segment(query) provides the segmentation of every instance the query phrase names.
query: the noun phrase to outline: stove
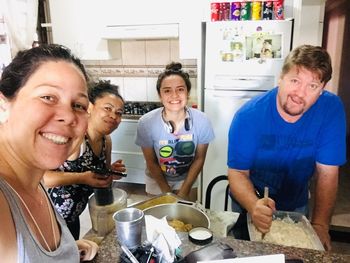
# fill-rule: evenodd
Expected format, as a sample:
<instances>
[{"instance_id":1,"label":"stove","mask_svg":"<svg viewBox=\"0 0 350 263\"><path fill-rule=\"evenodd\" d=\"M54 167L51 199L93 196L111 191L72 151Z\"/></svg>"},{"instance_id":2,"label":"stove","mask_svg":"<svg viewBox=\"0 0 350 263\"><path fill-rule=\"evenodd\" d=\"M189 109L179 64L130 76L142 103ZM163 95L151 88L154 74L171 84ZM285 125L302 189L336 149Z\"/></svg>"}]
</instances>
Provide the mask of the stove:
<instances>
[{"instance_id":1,"label":"stove","mask_svg":"<svg viewBox=\"0 0 350 263\"><path fill-rule=\"evenodd\" d=\"M162 104L159 102L150 102L132 101L126 101L124 107L124 113L123 115L127 117L130 116L141 116L157 108L162 107Z\"/></svg>"}]
</instances>

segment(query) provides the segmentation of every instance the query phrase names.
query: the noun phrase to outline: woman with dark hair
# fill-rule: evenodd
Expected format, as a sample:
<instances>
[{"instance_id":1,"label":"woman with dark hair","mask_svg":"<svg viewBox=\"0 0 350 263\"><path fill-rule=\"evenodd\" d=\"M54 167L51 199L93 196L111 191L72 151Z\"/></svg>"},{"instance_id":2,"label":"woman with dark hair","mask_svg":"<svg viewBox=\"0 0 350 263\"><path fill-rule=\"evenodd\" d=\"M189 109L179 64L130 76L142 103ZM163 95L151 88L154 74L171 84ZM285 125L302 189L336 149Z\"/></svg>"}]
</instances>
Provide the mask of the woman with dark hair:
<instances>
[{"instance_id":1,"label":"woman with dark hair","mask_svg":"<svg viewBox=\"0 0 350 263\"><path fill-rule=\"evenodd\" d=\"M214 138L213 130L210 122L203 112L189 107L187 105L191 88L191 84L188 73L182 70L182 64L173 62L166 66L165 71L161 73L158 77L156 88L163 107L154 110L142 116L139 121L137 132L136 144L142 148L143 154L146 161L146 174L145 178L146 188L146 192L150 195L156 195L168 192L173 192L182 198L194 201L197 197L197 188L196 182L198 175L203 167L209 142Z\"/></svg>"},{"instance_id":2,"label":"woman with dark hair","mask_svg":"<svg viewBox=\"0 0 350 263\"><path fill-rule=\"evenodd\" d=\"M50 201L42 184L41 180L46 170L57 168L79 145L87 126L87 109L89 104L87 90L87 76L83 66L78 58L74 57L68 49L59 45L48 45L25 50L19 52L8 66L3 71L0 82L0 212L0 253L2 262L79 262L80 257L78 248L85 251L82 260L91 259L91 243L80 241L75 242L61 217L56 212Z\"/></svg>"},{"instance_id":3,"label":"woman with dark hair","mask_svg":"<svg viewBox=\"0 0 350 263\"><path fill-rule=\"evenodd\" d=\"M100 169L105 170L107 167L120 172L125 172L125 166L120 159L111 164L111 151L112 143L109 134L119 127L124 108L124 101L119 92L117 86L105 81L101 81L94 84L89 91L88 124L87 131L80 146L57 170L46 172L44 178L45 185L49 187L48 192L57 210L66 221L67 225L75 239L79 239L80 231L80 222L79 217L87 205L89 196L93 193L93 188L106 188L110 187L113 179L120 179L120 177L112 176L108 176L96 173L96 169Z\"/></svg>"}]
</instances>

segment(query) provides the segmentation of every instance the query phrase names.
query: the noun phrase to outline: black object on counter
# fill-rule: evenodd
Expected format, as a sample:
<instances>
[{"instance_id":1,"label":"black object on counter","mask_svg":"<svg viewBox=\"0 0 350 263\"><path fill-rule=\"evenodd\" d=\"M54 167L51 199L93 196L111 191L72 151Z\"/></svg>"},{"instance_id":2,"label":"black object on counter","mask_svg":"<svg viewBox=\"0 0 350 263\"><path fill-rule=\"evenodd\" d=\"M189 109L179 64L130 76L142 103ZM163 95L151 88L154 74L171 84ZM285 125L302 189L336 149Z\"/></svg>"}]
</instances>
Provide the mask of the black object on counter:
<instances>
[{"instance_id":1,"label":"black object on counter","mask_svg":"<svg viewBox=\"0 0 350 263\"><path fill-rule=\"evenodd\" d=\"M96 203L99 206L109 205L113 203L114 202L114 198L112 186L111 184L109 187L103 188L94 188L94 192ZM90 167L91 171L98 174L108 177L108 176L115 175L125 177L128 175L125 173L120 172L105 168L95 167Z\"/></svg>"},{"instance_id":2,"label":"black object on counter","mask_svg":"<svg viewBox=\"0 0 350 263\"><path fill-rule=\"evenodd\" d=\"M140 116L147 113L152 110L162 106L163 105L159 102L154 102L136 101L126 101L124 107L124 114L122 115L133 115Z\"/></svg>"},{"instance_id":3,"label":"black object on counter","mask_svg":"<svg viewBox=\"0 0 350 263\"><path fill-rule=\"evenodd\" d=\"M96 202L97 205L100 206L109 205L113 203L114 202L114 198L112 186L110 185L109 187L103 188L94 188L94 194Z\"/></svg>"}]
</instances>

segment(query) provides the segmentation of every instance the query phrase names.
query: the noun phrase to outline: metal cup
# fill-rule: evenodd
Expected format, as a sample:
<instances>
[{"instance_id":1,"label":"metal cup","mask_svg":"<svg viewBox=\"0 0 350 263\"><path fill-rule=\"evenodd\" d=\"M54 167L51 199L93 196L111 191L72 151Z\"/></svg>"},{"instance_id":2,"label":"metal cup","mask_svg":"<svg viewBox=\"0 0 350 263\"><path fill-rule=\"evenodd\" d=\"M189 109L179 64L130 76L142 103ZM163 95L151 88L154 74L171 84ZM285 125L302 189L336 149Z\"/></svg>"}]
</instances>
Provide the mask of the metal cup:
<instances>
[{"instance_id":1,"label":"metal cup","mask_svg":"<svg viewBox=\"0 0 350 263\"><path fill-rule=\"evenodd\" d=\"M116 229L117 239L121 245L124 245L130 249L136 248L136 247L141 245L142 227L144 223L144 214L142 210L135 208L125 208L114 213L113 218L116 225Z\"/></svg>"}]
</instances>

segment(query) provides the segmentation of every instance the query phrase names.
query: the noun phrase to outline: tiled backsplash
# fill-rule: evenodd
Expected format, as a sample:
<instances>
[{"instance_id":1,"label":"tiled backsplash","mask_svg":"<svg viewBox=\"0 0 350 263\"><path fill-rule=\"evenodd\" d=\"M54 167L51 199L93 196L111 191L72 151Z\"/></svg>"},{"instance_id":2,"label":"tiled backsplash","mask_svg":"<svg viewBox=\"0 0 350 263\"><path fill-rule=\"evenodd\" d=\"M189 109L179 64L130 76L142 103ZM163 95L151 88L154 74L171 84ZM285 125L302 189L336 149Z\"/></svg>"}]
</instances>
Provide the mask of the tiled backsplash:
<instances>
[{"instance_id":1,"label":"tiled backsplash","mask_svg":"<svg viewBox=\"0 0 350 263\"><path fill-rule=\"evenodd\" d=\"M165 40L136 40L122 41L120 45L114 46L121 49L115 53L120 54L120 58L114 58L110 60L84 60L83 62L90 76L95 80L100 79L109 80L120 87L120 91L123 97L127 101L159 101L158 95L156 89L156 83L158 75L164 70L166 65L172 61L179 62L183 64L183 69L189 73L192 86L190 97L189 104L197 104L197 64L196 60L179 60L179 44L177 39L169 39Z\"/></svg>"}]
</instances>

